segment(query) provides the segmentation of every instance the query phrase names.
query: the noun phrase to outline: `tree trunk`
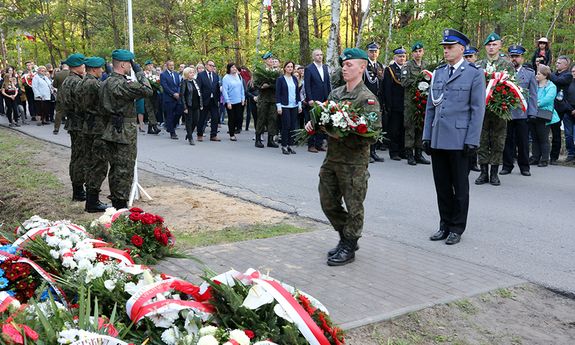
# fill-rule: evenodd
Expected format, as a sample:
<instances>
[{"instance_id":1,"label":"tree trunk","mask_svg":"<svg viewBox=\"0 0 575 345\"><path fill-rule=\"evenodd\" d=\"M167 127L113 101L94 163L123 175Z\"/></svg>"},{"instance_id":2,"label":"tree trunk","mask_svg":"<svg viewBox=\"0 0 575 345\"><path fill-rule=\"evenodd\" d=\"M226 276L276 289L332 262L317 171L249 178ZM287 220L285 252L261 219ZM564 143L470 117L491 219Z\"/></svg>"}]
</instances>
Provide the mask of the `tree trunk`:
<instances>
[{"instance_id":1,"label":"tree trunk","mask_svg":"<svg viewBox=\"0 0 575 345\"><path fill-rule=\"evenodd\" d=\"M250 20L249 4L249 0L244 0L244 12L245 12L244 16L245 24L245 28L246 34L249 34L250 32Z\"/></svg>"},{"instance_id":2,"label":"tree trunk","mask_svg":"<svg viewBox=\"0 0 575 345\"><path fill-rule=\"evenodd\" d=\"M299 0L299 7L297 19L298 23L299 34L300 40L300 62L306 65L311 62L310 49L309 33L308 14L308 0Z\"/></svg>"},{"instance_id":3,"label":"tree trunk","mask_svg":"<svg viewBox=\"0 0 575 345\"><path fill-rule=\"evenodd\" d=\"M240 46L239 25L239 21L238 6L234 6L234 11L232 19L234 35L235 62L241 65L242 64L240 50Z\"/></svg>"},{"instance_id":4,"label":"tree trunk","mask_svg":"<svg viewBox=\"0 0 575 345\"><path fill-rule=\"evenodd\" d=\"M7 50L5 37L3 28L0 28L0 48L2 57L2 61L0 65L1 68L4 69L6 68L8 63L7 58Z\"/></svg>"},{"instance_id":5,"label":"tree trunk","mask_svg":"<svg viewBox=\"0 0 575 345\"><path fill-rule=\"evenodd\" d=\"M260 52L261 36L262 25L263 19L264 7L263 2L260 6L260 14L258 24L257 34L256 41L256 53L258 56Z\"/></svg>"},{"instance_id":6,"label":"tree trunk","mask_svg":"<svg viewBox=\"0 0 575 345\"><path fill-rule=\"evenodd\" d=\"M312 0L312 15L313 19L314 37L317 38L321 38L320 36L319 23L317 13L317 3L316 5L317 0Z\"/></svg>"},{"instance_id":7,"label":"tree trunk","mask_svg":"<svg viewBox=\"0 0 575 345\"><path fill-rule=\"evenodd\" d=\"M110 17L110 22L112 29L113 33L113 37L114 47L115 49L121 48L120 33L117 22L116 21L116 17L117 17L114 4L114 0L108 0L109 4L108 8Z\"/></svg>"},{"instance_id":8,"label":"tree trunk","mask_svg":"<svg viewBox=\"0 0 575 345\"><path fill-rule=\"evenodd\" d=\"M359 27L357 34L356 41L356 47L360 47L362 43L362 32L370 13L370 0L368 0L366 10L363 14Z\"/></svg>"},{"instance_id":9,"label":"tree trunk","mask_svg":"<svg viewBox=\"0 0 575 345\"><path fill-rule=\"evenodd\" d=\"M326 63L333 68L337 66L337 57L339 53L338 49L338 45L340 28L340 16L341 0L331 0L331 19L330 30L327 47L326 58Z\"/></svg>"}]
</instances>

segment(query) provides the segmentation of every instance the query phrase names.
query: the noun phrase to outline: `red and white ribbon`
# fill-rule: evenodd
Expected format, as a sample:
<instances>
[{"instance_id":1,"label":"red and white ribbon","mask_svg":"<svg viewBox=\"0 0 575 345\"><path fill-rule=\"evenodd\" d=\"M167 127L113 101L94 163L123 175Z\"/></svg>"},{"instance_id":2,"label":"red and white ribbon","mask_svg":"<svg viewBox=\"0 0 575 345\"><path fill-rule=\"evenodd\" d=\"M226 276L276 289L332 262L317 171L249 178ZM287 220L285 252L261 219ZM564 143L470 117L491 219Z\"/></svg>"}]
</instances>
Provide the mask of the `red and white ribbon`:
<instances>
[{"instance_id":1,"label":"red and white ribbon","mask_svg":"<svg viewBox=\"0 0 575 345\"><path fill-rule=\"evenodd\" d=\"M10 305L13 304L16 306L19 306L19 301L15 298L13 297L5 291L1 291L0 294L0 313L2 313L7 310Z\"/></svg>"},{"instance_id":2,"label":"red and white ribbon","mask_svg":"<svg viewBox=\"0 0 575 345\"><path fill-rule=\"evenodd\" d=\"M486 88L486 104L488 104L491 99L496 88L498 84L502 84L510 88L511 92L519 99L519 104L523 112L527 110L527 103L520 89L516 84L509 80L509 75L505 72L494 72L491 79L488 84Z\"/></svg>"},{"instance_id":3,"label":"red and white ribbon","mask_svg":"<svg viewBox=\"0 0 575 345\"><path fill-rule=\"evenodd\" d=\"M424 73L428 78L429 76L429 79L430 81L433 76L433 72L432 72L428 70L425 69L421 72Z\"/></svg>"},{"instance_id":4,"label":"red and white ribbon","mask_svg":"<svg viewBox=\"0 0 575 345\"><path fill-rule=\"evenodd\" d=\"M127 265L134 265L135 263L131 256L126 252L126 251L114 248L108 247L100 247L96 248L89 249L87 250L92 251L98 254L105 255L118 260L123 263Z\"/></svg>"},{"instance_id":5,"label":"red and white ribbon","mask_svg":"<svg viewBox=\"0 0 575 345\"><path fill-rule=\"evenodd\" d=\"M13 246L20 247L22 247L22 245L38 236L43 234L48 231L51 227L39 227L41 228L36 228L29 230L23 235L14 241Z\"/></svg>"}]
</instances>

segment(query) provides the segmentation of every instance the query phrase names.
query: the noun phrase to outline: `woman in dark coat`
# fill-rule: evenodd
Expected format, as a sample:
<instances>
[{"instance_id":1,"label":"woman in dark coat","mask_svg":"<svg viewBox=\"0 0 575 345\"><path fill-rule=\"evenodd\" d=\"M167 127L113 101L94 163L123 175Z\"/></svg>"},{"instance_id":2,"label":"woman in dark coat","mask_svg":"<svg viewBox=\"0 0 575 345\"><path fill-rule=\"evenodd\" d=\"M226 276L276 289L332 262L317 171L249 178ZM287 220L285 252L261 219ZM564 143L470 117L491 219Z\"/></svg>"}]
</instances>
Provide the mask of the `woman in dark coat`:
<instances>
[{"instance_id":1,"label":"woman in dark coat","mask_svg":"<svg viewBox=\"0 0 575 345\"><path fill-rule=\"evenodd\" d=\"M186 138L189 142L190 145L195 145L193 138L193 133L197 126L200 110L203 109L202 99L199 86L196 81L196 69L193 67L186 67L183 72L183 78L180 85L180 95L183 105L186 128Z\"/></svg>"}]
</instances>

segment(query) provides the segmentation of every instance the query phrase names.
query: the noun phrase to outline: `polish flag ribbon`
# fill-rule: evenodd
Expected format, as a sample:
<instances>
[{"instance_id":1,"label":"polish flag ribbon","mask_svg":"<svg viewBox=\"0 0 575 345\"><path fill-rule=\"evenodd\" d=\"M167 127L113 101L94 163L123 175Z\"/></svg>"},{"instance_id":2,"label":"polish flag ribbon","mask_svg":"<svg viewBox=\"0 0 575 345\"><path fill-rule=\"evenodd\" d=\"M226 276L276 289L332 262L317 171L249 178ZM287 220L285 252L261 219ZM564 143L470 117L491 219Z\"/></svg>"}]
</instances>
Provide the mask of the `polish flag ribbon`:
<instances>
[{"instance_id":1,"label":"polish flag ribbon","mask_svg":"<svg viewBox=\"0 0 575 345\"><path fill-rule=\"evenodd\" d=\"M487 105L492 98L494 92L498 84L502 84L510 88L511 92L519 99L519 105L523 111L527 111L527 103L523 95L519 86L509 80L509 76L507 72L494 72L491 79L488 84L486 88L486 103Z\"/></svg>"}]
</instances>

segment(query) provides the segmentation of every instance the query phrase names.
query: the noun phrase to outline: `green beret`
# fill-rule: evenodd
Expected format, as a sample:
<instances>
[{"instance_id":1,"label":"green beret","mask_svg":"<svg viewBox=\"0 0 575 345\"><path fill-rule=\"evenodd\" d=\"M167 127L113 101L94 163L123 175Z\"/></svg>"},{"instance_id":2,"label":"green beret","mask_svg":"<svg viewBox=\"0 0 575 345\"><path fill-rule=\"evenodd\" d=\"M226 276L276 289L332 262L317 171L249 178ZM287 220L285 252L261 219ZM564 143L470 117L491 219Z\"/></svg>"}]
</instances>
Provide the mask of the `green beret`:
<instances>
[{"instance_id":1,"label":"green beret","mask_svg":"<svg viewBox=\"0 0 575 345\"><path fill-rule=\"evenodd\" d=\"M67 58L65 62L68 66L73 67L78 67L84 64L85 57L83 54L79 53L75 53L73 54L72 54Z\"/></svg>"},{"instance_id":2,"label":"green beret","mask_svg":"<svg viewBox=\"0 0 575 345\"><path fill-rule=\"evenodd\" d=\"M135 59L135 57L133 53L128 50L122 49L117 49L112 52L112 59L119 61L130 61L134 59Z\"/></svg>"},{"instance_id":3,"label":"green beret","mask_svg":"<svg viewBox=\"0 0 575 345\"><path fill-rule=\"evenodd\" d=\"M416 51L416 50L424 48L424 45L420 42L416 42L413 46L412 44L411 50L412 48L412 52Z\"/></svg>"},{"instance_id":4,"label":"green beret","mask_svg":"<svg viewBox=\"0 0 575 345\"><path fill-rule=\"evenodd\" d=\"M85 59L85 66L87 67L96 68L104 66L106 62L103 58L95 56L91 57L89 57Z\"/></svg>"},{"instance_id":5,"label":"green beret","mask_svg":"<svg viewBox=\"0 0 575 345\"><path fill-rule=\"evenodd\" d=\"M501 40L501 38L497 33L493 32L492 33L488 35L484 42L484 45L487 45L488 43Z\"/></svg>"},{"instance_id":6,"label":"green beret","mask_svg":"<svg viewBox=\"0 0 575 345\"><path fill-rule=\"evenodd\" d=\"M367 54L364 50L357 48L346 48L339 57L339 62L341 67L342 66L344 61L355 59L360 59L364 60L369 61L369 59Z\"/></svg>"},{"instance_id":7,"label":"green beret","mask_svg":"<svg viewBox=\"0 0 575 345\"><path fill-rule=\"evenodd\" d=\"M267 59L273 57L273 54L270 52L266 52L262 57L262 59L266 60Z\"/></svg>"},{"instance_id":8,"label":"green beret","mask_svg":"<svg viewBox=\"0 0 575 345\"><path fill-rule=\"evenodd\" d=\"M145 61L144 65L150 65L155 63L150 59L149 59Z\"/></svg>"}]
</instances>

